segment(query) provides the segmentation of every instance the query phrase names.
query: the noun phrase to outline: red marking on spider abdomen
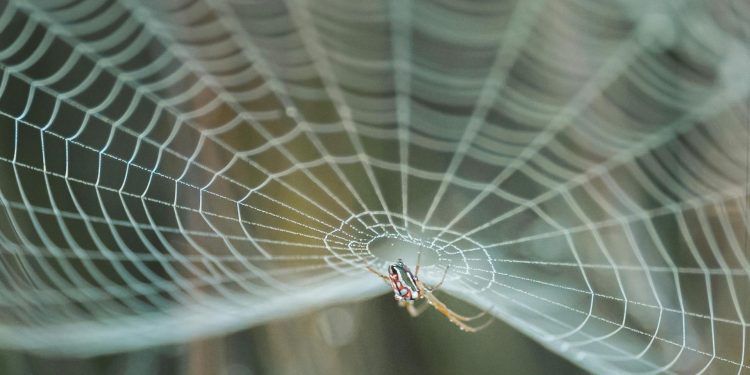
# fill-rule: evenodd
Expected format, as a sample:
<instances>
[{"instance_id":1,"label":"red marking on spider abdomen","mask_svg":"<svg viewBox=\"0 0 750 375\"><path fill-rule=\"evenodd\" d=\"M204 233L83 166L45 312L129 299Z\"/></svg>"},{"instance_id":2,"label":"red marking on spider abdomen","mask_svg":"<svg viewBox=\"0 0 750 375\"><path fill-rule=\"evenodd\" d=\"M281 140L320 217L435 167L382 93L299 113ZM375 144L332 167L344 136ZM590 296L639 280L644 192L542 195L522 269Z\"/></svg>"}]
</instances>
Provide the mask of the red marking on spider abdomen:
<instances>
[{"instance_id":1,"label":"red marking on spider abdomen","mask_svg":"<svg viewBox=\"0 0 750 375\"><path fill-rule=\"evenodd\" d=\"M389 276L394 293L394 297L398 300L407 300L412 301L418 299L420 294L417 286L416 285L416 278L403 264L394 264L389 269ZM409 278L409 280L404 280L404 278Z\"/></svg>"}]
</instances>

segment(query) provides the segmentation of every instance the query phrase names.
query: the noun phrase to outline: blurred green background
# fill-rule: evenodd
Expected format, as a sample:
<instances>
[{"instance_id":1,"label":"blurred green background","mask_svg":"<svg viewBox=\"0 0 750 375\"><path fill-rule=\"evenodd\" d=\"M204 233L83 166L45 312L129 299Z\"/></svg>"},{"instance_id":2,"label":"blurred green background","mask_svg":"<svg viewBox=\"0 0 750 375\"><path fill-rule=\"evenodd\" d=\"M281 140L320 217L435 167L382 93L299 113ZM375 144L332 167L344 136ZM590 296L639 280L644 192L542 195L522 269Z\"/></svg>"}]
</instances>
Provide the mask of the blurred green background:
<instances>
[{"instance_id":1,"label":"blurred green background","mask_svg":"<svg viewBox=\"0 0 750 375\"><path fill-rule=\"evenodd\" d=\"M374 299L329 308L291 319L278 321L249 329L230 335L173 346L159 347L136 352L90 358L68 359L41 357L21 352L0 351L0 374L11 375L29 374L52 375L104 374L123 375L172 374L177 375L328 374L577 374L585 372L498 320L485 330L475 334L464 333L431 308L418 318L411 318L388 294ZM460 312L472 313L473 308L442 293L440 298Z\"/></svg>"}]
</instances>

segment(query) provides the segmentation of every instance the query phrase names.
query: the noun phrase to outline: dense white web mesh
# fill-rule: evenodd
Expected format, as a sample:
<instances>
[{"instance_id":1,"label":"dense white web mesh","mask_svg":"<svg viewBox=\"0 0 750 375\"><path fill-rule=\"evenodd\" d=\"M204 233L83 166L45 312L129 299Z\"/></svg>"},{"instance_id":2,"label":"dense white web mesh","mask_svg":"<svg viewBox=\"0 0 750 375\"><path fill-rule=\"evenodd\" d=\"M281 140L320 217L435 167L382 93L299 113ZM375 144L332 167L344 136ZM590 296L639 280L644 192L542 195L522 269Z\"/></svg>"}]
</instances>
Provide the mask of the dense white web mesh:
<instances>
[{"instance_id":1,"label":"dense white web mesh","mask_svg":"<svg viewBox=\"0 0 750 375\"><path fill-rule=\"evenodd\" d=\"M514 325L550 348L593 371L749 373L750 263L747 241L748 116L750 4L742 0L680 2L567 0L563 1L246 1L140 1L1 2L0 32L0 346L70 354L91 354L135 348L218 333L340 301L350 301L388 291L364 266L382 267L399 256L411 264L421 248L425 265L422 278L433 283L450 264L445 290Z\"/></svg>"}]
</instances>

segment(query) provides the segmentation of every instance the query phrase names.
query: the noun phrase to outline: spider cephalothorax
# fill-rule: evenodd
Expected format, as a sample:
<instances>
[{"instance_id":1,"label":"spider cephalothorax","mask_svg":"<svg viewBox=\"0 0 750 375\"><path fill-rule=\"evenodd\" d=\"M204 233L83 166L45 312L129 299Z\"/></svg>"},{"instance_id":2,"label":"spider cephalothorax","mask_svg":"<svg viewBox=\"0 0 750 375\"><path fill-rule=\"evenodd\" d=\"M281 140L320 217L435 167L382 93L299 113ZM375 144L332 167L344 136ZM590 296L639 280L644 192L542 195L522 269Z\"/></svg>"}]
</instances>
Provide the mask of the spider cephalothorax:
<instances>
[{"instance_id":1,"label":"spider cephalothorax","mask_svg":"<svg viewBox=\"0 0 750 375\"><path fill-rule=\"evenodd\" d=\"M387 283L394 290L394 297L402 307L405 307L410 314L415 317L419 315L425 310L427 306L432 305L438 311L444 315L452 322L465 331L476 332L488 326L493 320L476 327L468 326L466 322L476 319L484 315L487 312L484 312L472 317L466 317L452 311L432 293L441 286L447 274L448 269L447 267L441 281L434 287L427 287L422 281L418 279L420 254L419 254L414 274L399 258L396 263L388 265L388 276L382 274L368 266L368 270L377 275ZM414 305L418 299L426 299L427 303L417 308Z\"/></svg>"}]
</instances>

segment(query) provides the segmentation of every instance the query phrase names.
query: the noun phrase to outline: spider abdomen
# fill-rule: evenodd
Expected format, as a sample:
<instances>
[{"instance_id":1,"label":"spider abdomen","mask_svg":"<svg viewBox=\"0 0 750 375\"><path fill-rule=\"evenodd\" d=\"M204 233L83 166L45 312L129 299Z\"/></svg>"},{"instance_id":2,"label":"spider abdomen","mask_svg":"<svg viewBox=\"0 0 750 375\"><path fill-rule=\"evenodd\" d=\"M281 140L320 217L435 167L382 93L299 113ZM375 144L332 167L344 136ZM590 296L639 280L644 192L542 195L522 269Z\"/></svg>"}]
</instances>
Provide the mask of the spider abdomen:
<instances>
[{"instance_id":1,"label":"spider abdomen","mask_svg":"<svg viewBox=\"0 0 750 375\"><path fill-rule=\"evenodd\" d=\"M420 298L422 294L417 281L416 277L400 259L397 263L390 265L388 269L391 285L394 291L394 299L401 301L414 301Z\"/></svg>"}]
</instances>

